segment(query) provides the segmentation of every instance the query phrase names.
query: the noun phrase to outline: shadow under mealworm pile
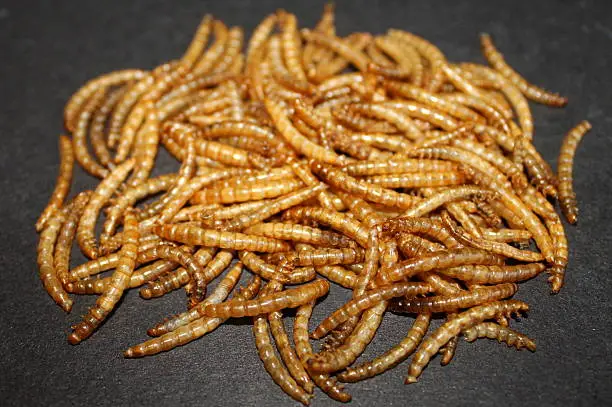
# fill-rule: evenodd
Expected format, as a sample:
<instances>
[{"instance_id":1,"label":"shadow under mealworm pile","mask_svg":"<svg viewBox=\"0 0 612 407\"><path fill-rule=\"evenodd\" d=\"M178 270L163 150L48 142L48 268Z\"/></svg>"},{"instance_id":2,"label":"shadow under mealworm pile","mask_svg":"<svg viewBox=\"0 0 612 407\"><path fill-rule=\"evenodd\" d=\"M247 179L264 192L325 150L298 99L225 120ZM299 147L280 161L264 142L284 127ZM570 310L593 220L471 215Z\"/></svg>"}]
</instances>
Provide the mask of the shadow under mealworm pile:
<instances>
[{"instance_id":1,"label":"shadow under mealworm pile","mask_svg":"<svg viewBox=\"0 0 612 407\"><path fill-rule=\"evenodd\" d=\"M564 137L557 176L533 146L534 128L528 101L561 108L568 99L531 84L510 66L487 33L481 36L482 51L489 65L450 62L435 45L409 32L393 29L382 35L355 33L341 38L334 28L334 5L327 5L316 27L300 30L296 16L282 9L263 19L244 48L244 31L205 15L183 57L147 71L135 69L112 72L90 80L71 97L64 110L65 135L59 137L61 163L56 186L35 227L40 236L37 255L43 287L60 307L70 313L75 294L96 294L98 299L67 338L74 345L92 336L119 303L124 291L137 288L145 301L184 287L188 308L148 329L151 338L124 351L125 357L141 357L167 351L208 334L229 318L252 317L255 347L272 379L292 398L309 405L315 385L333 399L347 403L352 398L340 382L357 382L392 369L412 355L405 383L413 383L439 351L444 365L450 362L462 336L469 342L486 337L535 352L535 341L507 325L511 317L529 310L526 303L512 298L524 282L547 271L553 294L562 289L568 258L568 241L554 199L572 225L579 212L572 184L573 163L578 143L591 126L583 121ZM406 336L401 342L370 362L354 363L374 337L388 310L406 317ZM308 333L314 303L327 295L332 282L350 291L349 300ZM69 196L75 162L100 181L95 189ZM150 177L159 148L165 149L181 163L179 172ZM90 261L70 268L70 253L74 240ZM297 308L293 332L285 332L284 309ZM238 288L238 281L243 272L252 276L248 284ZM445 321L433 332L429 322L438 317ZM325 340L316 354L310 340ZM217 288L207 293L207 285L218 279ZM94 232L104 217L102 234Z\"/></svg>"}]
</instances>

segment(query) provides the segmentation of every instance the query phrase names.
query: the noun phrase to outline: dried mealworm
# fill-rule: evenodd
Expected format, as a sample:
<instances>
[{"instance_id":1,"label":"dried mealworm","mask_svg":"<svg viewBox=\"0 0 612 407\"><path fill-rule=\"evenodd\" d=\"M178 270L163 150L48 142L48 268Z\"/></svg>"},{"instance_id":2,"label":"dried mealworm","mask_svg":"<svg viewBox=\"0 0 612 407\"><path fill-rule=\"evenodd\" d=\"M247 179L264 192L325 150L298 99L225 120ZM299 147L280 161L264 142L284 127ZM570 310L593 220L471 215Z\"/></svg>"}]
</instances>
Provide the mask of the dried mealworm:
<instances>
[{"instance_id":1,"label":"dried mealworm","mask_svg":"<svg viewBox=\"0 0 612 407\"><path fill-rule=\"evenodd\" d=\"M342 247L348 247L352 245L352 240L343 235L332 232L297 224L270 222L272 223L264 223L256 224L245 229L243 233L255 235L259 235L284 240L296 241L325 246Z\"/></svg>"},{"instance_id":2,"label":"dried mealworm","mask_svg":"<svg viewBox=\"0 0 612 407\"><path fill-rule=\"evenodd\" d=\"M192 274L192 278L194 281L194 291L190 295L190 307L192 307L203 300L207 289L207 285L225 270L231 263L234 257L234 252L226 250L220 250L215 256L204 268L200 268Z\"/></svg>"},{"instance_id":3,"label":"dried mealworm","mask_svg":"<svg viewBox=\"0 0 612 407\"><path fill-rule=\"evenodd\" d=\"M561 107L567 105L568 99L555 93L547 91L528 82L519 74L507 64L503 56L494 45L490 35L482 33L480 37L483 53L488 62L498 71L507 78L525 94L529 98L539 103L545 104L550 106Z\"/></svg>"},{"instance_id":4,"label":"dried mealworm","mask_svg":"<svg viewBox=\"0 0 612 407\"><path fill-rule=\"evenodd\" d=\"M577 222L578 210L575 194L573 188L573 179L572 172L575 153L579 143L582 138L591 128L591 124L587 121L583 121L571 130L568 133L564 138L558 160L558 176L559 204L564 215L570 224L574 224Z\"/></svg>"},{"instance_id":5,"label":"dried mealworm","mask_svg":"<svg viewBox=\"0 0 612 407\"><path fill-rule=\"evenodd\" d=\"M77 241L84 254L90 258L95 259L98 255L98 250L94 233L94 228L99 212L126 177L133 168L135 163L131 158L115 168L98 186L92 195L84 210L77 229Z\"/></svg>"},{"instance_id":6,"label":"dried mealworm","mask_svg":"<svg viewBox=\"0 0 612 407\"><path fill-rule=\"evenodd\" d=\"M542 263L529 263L531 264L511 265L506 265L502 266L492 265L487 266L481 265L468 265L443 269L438 272L453 278L480 284L497 284L505 282L515 282L524 281L533 278L546 269L546 265Z\"/></svg>"},{"instance_id":7,"label":"dried mealworm","mask_svg":"<svg viewBox=\"0 0 612 407\"><path fill-rule=\"evenodd\" d=\"M453 337L458 335L462 331L488 319L492 318L498 315L509 316L513 313L525 312L529 309L528 305L520 301L512 300L508 300L475 307L458 315L454 318L446 322L435 331L431 336L424 340L415 354L409 369L409 374L406 379L406 383L414 383L433 355L435 355L441 347Z\"/></svg>"},{"instance_id":8,"label":"dried mealworm","mask_svg":"<svg viewBox=\"0 0 612 407\"><path fill-rule=\"evenodd\" d=\"M526 348L533 352L536 350L536 345L534 341L525 335L504 326L491 322L483 322L472 327L462 332L463 335L468 342L472 342L479 338L486 338L495 339L499 342L505 342L510 347L512 346L519 350Z\"/></svg>"},{"instance_id":9,"label":"dried mealworm","mask_svg":"<svg viewBox=\"0 0 612 407\"><path fill-rule=\"evenodd\" d=\"M133 212L127 211L125 217L124 224L125 228L124 233L124 242L121 249L121 256L116 269L112 276L111 282L108 288L97 300L95 306L91 308L81 323L75 326L68 339L71 344L77 344L89 337L106 318L115 307L122 296L124 290L128 287L131 275L134 269L137 254L138 240L139 236L137 220Z\"/></svg>"},{"instance_id":10,"label":"dried mealworm","mask_svg":"<svg viewBox=\"0 0 612 407\"><path fill-rule=\"evenodd\" d=\"M316 276L315 268L309 267L299 268L294 270L290 273L282 273L278 272L277 267L269 264L252 252L246 251L241 251L239 254L239 258L250 271L266 280L275 280L284 285L295 284L299 284L313 280Z\"/></svg>"},{"instance_id":11,"label":"dried mealworm","mask_svg":"<svg viewBox=\"0 0 612 407\"><path fill-rule=\"evenodd\" d=\"M54 213L63 206L64 201L69 192L72 182L74 162L74 154L71 140L66 136L60 136L59 142L60 156L60 168L54 189L47 205L38 219L36 225L36 231L40 232Z\"/></svg>"},{"instance_id":12,"label":"dried mealworm","mask_svg":"<svg viewBox=\"0 0 612 407\"><path fill-rule=\"evenodd\" d=\"M207 305L204 311L204 315L211 317L234 317L255 316L281 310L287 308L295 308L301 305L306 304L326 294L329 290L329 283L324 280L317 280L296 288L274 293L263 299L245 301L241 300L235 301L231 300L223 303Z\"/></svg>"}]
</instances>

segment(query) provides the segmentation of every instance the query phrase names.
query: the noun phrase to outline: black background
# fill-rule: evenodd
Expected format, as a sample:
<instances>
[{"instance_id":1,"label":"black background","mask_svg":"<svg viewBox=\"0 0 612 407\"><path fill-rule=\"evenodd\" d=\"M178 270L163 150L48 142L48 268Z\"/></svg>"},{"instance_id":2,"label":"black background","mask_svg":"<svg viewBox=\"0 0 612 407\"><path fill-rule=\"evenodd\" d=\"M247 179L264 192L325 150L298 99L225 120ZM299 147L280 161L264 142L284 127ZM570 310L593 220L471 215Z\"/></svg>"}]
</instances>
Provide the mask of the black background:
<instances>
[{"instance_id":1,"label":"black background","mask_svg":"<svg viewBox=\"0 0 612 407\"><path fill-rule=\"evenodd\" d=\"M301 26L313 26L322 10L322 1L289 4L280 1L101 2L103 1L0 1L0 161L1 197L0 364L0 404L35 404L54 405L77 404L124 405L128 404L247 405L281 405L294 403L268 377L256 354L249 325L240 321L226 325L202 339L171 352L139 360L125 360L119 351L146 338L145 330L164 317L184 308L184 294L180 291L160 300L144 301L132 290L110 320L91 338L75 348L66 343L66 333L95 299L80 297L71 315L65 315L47 296L38 280L35 259L36 236L33 226L52 189L58 167L57 136L62 130L62 107L73 91L87 80L102 73L123 68L150 68L181 55L203 13L212 13L229 25L242 25L249 33L264 16L282 6L298 15ZM574 178L582 212L578 226L568 228L571 259L565 288L558 296L550 296L544 276L522 285L516 297L532 304L529 316L512 324L537 340L538 352L517 352L491 341L481 340L473 344L461 343L454 361L443 369L435 358L416 385L402 385L407 363L384 375L349 387L354 406L378 403L389 405L599 405L610 404L612 379L610 363L612 302L610 298L611 204L611 134L612 9L605 2L517 1L408 1L337 1L337 28L341 36L356 30L381 33L391 26L420 34L441 48L450 60L484 62L479 50L478 33L490 32L510 63L533 82L568 95L571 103L564 110L533 106L536 128L535 145L553 165L564 133L583 118L591 121L594 128L578 149ZM399 341L412 321L389 314L361 360L371 359ZM336 288L315 311L316 322L347 298L348 292ZM95 181L78 170L74 190L94 187ZM177 163L161 156L160 172L176 169ZM334 403L318 391L312 405L321 406Z\"/></svg>"}]
</instances>

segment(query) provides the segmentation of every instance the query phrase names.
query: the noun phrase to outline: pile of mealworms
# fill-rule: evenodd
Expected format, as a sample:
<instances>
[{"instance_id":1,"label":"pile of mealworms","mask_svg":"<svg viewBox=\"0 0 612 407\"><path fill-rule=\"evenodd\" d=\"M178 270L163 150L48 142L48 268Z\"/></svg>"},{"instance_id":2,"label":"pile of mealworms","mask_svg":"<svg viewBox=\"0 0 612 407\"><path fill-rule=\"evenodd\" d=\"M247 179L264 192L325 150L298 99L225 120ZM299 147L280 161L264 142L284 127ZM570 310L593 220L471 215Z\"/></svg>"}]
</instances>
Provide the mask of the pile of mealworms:
<instances>
[{"instance_id":1,"label":"pile of mealworms","mask_svg":"<svg viewBox=\"0 0 612 407\"><path fill-rule=\"evenodd\" d=\"M75 345L91 336L116 308L127 289L138 288L142 299L158 298L184 288L188 310L167 318L147 331L151 338L124 351L125 358L141 357L171 350L209 334L230 318L251 318L256 349L270 377L292 398L308 405L316 386L333 399L346 402L352 399L340 382L356 382L387 371L412 356L405 383L414 383L432 358L440 352L442 365L451 362L461 336L470 342L484 337L534 351L534 340L508 326L512 317L528 310L528 303L512 299L520 283L546 272L554 294L562 288L569 247L555 202L570 224L577 221L577 205L572 186L573 160L578 143L591 126L585 121L569 131L562 144L556 174L533 146L534 126L528 100L555 107L565 106L567 99L529 83L509 65L486 33L479 38L488 65L449 62L437 47L415 34L392 28L384 36L358 32L340 38L335 31L333 6L327 5L314 29L299 29L296 16L282 9L268 16L256 28L243 53L244 33L240 27L230 27L208 15L204 17L183 56L150 70L128 69L104 74L89 81L70 98L63 113L67 134L59 138L61 161L56 188L35 227L40 234L38 258L42 283L53 300L69 313L75 294L98 295L95 303L67 337ZM372 360L355 362L374 337L387 311L406 316L407 334L396 346ZM346 288L348 301L310 331L309 322L314 305L329 293L330 283ZM101 182L68 200L75 162ZM151 176L159 149L165 149L181 164L178 172ZM71 250L75 240L88 262L71 267ZM296 308L292 334L286 331L284 309ZM442 319L438 328L429 327L431 319ZM322 340L314 350L312 340Z\"/></svg>"}]
</instances>

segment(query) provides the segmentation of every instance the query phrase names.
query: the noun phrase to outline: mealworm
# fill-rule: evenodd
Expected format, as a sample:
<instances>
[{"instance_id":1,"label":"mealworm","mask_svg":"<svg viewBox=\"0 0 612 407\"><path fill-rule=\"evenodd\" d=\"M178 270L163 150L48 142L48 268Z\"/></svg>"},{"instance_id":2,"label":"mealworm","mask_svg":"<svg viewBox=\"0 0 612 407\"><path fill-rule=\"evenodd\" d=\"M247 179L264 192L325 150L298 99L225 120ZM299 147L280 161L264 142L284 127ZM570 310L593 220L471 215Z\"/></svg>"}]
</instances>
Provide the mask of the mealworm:
<instances>
[{"instance_id":1,"label":"mealworm","mask_svg":"<svg viewBox=\"0 0 612 407\"><path fill-rule=\"evenodd\" d=\"M405 159L403 160L366 161L348 164L344 169L350 176L367 176L416 172L429 172L427 173L438 172L451 171L455 168L453 164L447 161L419 159Z\"/></svg>"},{"instance_id":2,"label":"mealworm","mask_svg":"<svg viewBox=\"0 0 612 407\"><path fill-rule=\"evenodd\" d=\"M327 294L329 290L329 283L324 280L317 280L295 288L271 294L264 299L245 301L228 301L223 303L207 305L204 311L205 315L211 317L232 317L234 318L247 316L250 317L281 310L287 308L295 308Z\"/></svg>"},{"instance_id":3,"label":"mealworm","mask_svg":"<svg viewBox=\"0 0 612 407\"><path fill-rule=\"evenodd\" d=\"M256 224L245 229L244 232L246 234L259 235L277 239L297 241L325 246L342 247L348 247L353 244L352 240L343 235L332 232L297 224L281 223L272 222L270 223L264 223Z\"/></svg>"},{"instance_id":4,"label":"mealworm","mask_svg":"<svg viewBox=\"0 0 612 407\"><path fill-rule=\"evenodd\" d=\"M129 348L124 353L124 357L129 358L143 357L157 354L161 352L168 351L193 341L214 330L226 320L221 318L212 318L202 317L191 322L172 331ZM234 297L235 300L247 300L255 297L261 286L261 280L255 275L246 286L238 290Z\"/></svg>"},{"instance_id":5,"label":"mealworm","mask_svg":"<svg viewBox=\"0 0 612 407\"><path fill-rule=\"evenodd\" d=\"M479 249L485 250L491 253L495 253L521 261L532 262L542 261L544 259L541 253L539 253L527 250L521 250L502 242L492 241L470 235L464 231L454 223L446 213L443 213L442 217L443 217L444 224L451 233L460 243Z\"/></svg>"},{"instance_id":6,"label":"mealworm","mask_svg":"<svg viewBox=\"0 0 612 407\"><path fill-rule=\"evenodd\" d=\"M302 50L301 49L301 43L298 32L296 16L283 10L279 10L277 13L281 29L281 42L283 57L284 61L291 76L298 81L306 81L306 75L302 66L300 58Z\"/></svg>"},{"instance_id":7,"label":"mealworm","mask_svg":"<svg viewBox=\"0 0 612 407\"><path fill-rule=\"evenodd\" d=\"M344 163L345 159L337 155L334 151L327 150L309 140L297 131L292 124L280 105L269 99L265 99L265 105L267 110L279 132L282 136L295 150L309 158L336 165Z\"/></svg>"},{"instance_id":8,"label":"mealworm","mask_svg":"<svg viewBox=\"0 0 612 407\"><path fill-rule=\"evenodd\" d=\"M442 250L445 249L443 245L436 243L415 235L404 233L396 237L398 249L406 258L417 257L425 253Z\"/></svg>"},{"instance_id":9,"label":"mealworm","mask_svg":"<svg viewBox=\"0 0 612 407\"><path fill-rule=\"evenodd\" d=\"M457 248L461 246L443 225L441 221L434 220L429 218L420 218L400 217L389 220L382 224L382 231L389 234L408 232L423 234L440 242L448 248Z\"/></svg>"},{"instance_id":10,"label":"mealworm","mask_svg":"<svg viewBox=\"0 0 612 407\"><path fill-rule=\"evenodd\" d=\"M228 31L227 26L218 20L213 20L212 26L215 39L213 43L192 68L193 74L202 75L209 73L222 56L226 49L228 40Z\"/></svg>"},{"instance_id":11,"label":"mealworm","mask_svg":"<svg viewBox=\"0 0 612 407\"><path fill-rule=\"evenodd\" d=\"M247 251L241 251L239 254L239 258L249 270L266 280L275 280L284 285L299 284L313 280L317 276L314 268L309 267L299 268L294 270L290 273L279 273L276 267L267 263L254 253Z\"/></svg>"},{"instance_id":12,"label":"mealworm","mask_svg":"<svg viewBox=\"0 0 612 407\"><path fill-rule=\"evenodd\" d=\"M329 332L352 317L358 315L363 311L383 301L402 296L411 297L427 293L431 288L428 284L422 283L408 282L410 283L400 283L370 290L348 302L334 312L322 322L318 326L311 335L312 338L319 339L325 336Z\"/></svg>"},{"instance_id":13,"label":"mealworm","mask_svg":"<svg viewBox=\"0 0 612 407\"><path fill-rule=\"evenodd\" d=\"M204 268L200 268L194 272L191 276L194 282L195 287L193 292L189 293L190 307L191 308L204 299L206 293L207 285L225 270L231 263L234 257L234 253L226 250L220 250L215 256Z\"/></svg>"},{"instance_id":14,"label":"mealworm","mask_svg":"<svg viewBox=\"0 0 612 407\"><path fill-rule=\"evenodd\" d=\"M554 93L545 90L528 82L507 64L502 54L496 48L489 34L483 33L480 37L482 50L485 57L491 66L507 78L525 94L529 98L539 103L545 104L550 106L561 107L566 105L568 101L566 98Z\"/></svg>"},{"instance_id":15,"label":"mealworm","mask_svg":"<svg viewBox=\"0 0 612 407\"><path fill-rule=\"evenodd\" d=\"M213 74L218 73L222 73L230 70L232 65L237 59L242 57L240 54L243 45L244 35L242 28L238 27L232 27L228 33L227 41L224 53L221 58L217 60L211 73Z\"/></svg>"},{"instance_id":16,"label":"mealworm","mask_svg":"<svg viewBox=\"0 0 612 407\"><path fill-rule=\"evenodd\" d=\"M84 104L89 100L92 95L99 90L133 80L138 80L147 74L145 71L134 69L128 69L124 70L120 70L99 76L89 81L84 85L75 93L71 97L64 109L64 123L67 130L73 132L76 126L75 121Z\"/></svg>"},{"instance_id":17,"label":"mealworm","mask_svg":"<svg viewBox=\"0 0 612 407\"><path fill-rule=\"evenodd\" d=\"M515 282L524 281L533 278L546 269L546 265L542 263L529 263L531 264L511 265L498 266L494 265L485 266L479 265L468 265L439 270L439 272L450 277L475 283L486 284L496 284L506 282Z\"/></svg>"},{"instance_id":18,"label":"mealworm","mask_svg":"<svg viewBox=\"0 0 612 407\"><path fill-rule=\"evenodd\" d=\"M578 211L575 194L573 187L573 178L572 174L574 158L576 150L582 138L591 128L591 124L584 120L566 134L562 144L558 160L558 178L559 204L564 215L570 224L575 224L577 221Z\"/></svg>"},{"instance_id":19,"label":"mealworm","mask_svg":"<svg viewBox=\"0 0 612 407\"><path fill-rule=\"evenodd\" d=\"M307 393L297 384L281 361L275 354L273 345L270 336L269 326L265 316L256 316L253 320L253 331L257 350L266 370L272 378L274 382L280 386L286 394L305 405L309 405L310 399L312 396ZM260 299L265 300L271 291L264 289L263 294Z\"/></svg>"},{"instance_id":20,"label":"mealworm","mask_svg":"<svg viewBox=\"0 0 612 407\"><path fill-rule=\"evenodd\" d=\"M181 63L188 68L190 68L194 66L207 44L211 29L212 21L212 16L208 14L202 18L190 43L181 59Z\"/></svg>"},{"instance_id":21,"label":"mealworm","mask_svg":"<svg viewBox=\"0 0 612 407\"><path fill-rule=\"evenodd\" d=\"M74 345L88 338L106 318L116 305L122 296L124 291L128 286L131 275L134 269L137 253L139 233L138 232L138 226L136 218L132 211L127 211L125 215L124 224L124 242L121 249L121 255L116 269L112 276L110 285L97 300L95 306L91 308L81 322L74 327L72 332L68 337L69 342Z\"/></svg>"},{"instance_id":22,"label":"mealworm","mask_svg":"<svg viewBox=\"0 0 612 407\"><path fill-rule=\"evenodd\" d=\"M365 179L368 183L377 185L384 188L412 188L435 187L460 185L465 183L464 175L459 172L435 172L433 173L414 173L396 174L378 175L369 177Z\"/></svg>"},{"instance_id":23,"label":"mealworm","mask_svg":"<svg viewBox=\"0 0 612 407\"><path fill-rule=\"evenodd\" d=\"M160 137L159 130L159 121L156 112L150 112L145 123L137 135L135 143L133 157L136 162L133 173L128 181L128 185L137 185L148 178L154 165L158 150Z\"/></svg>"},{"instance_id":24,"label":"mealworm","mask_svg":"<svg viewBox=\"0 0 612 407\"><path fill-rule=\"evenodd\" d=\"M64 285L69 276L70 258L72 249L72 245L76 232L78 222L91 195L91 191L85 191L80 193L74 198L70 204L70 209L66 215L58 235L54 251L54 265L57 277Z\"/></svg>"},{"instance_id":25,"label":"mealworm","mask_svg":"<svg viewBox=\"0 0 612 407\"><path fill-rule=\"evenodd\" d=\"M308 322L312 313L313 306L313 302L300 306L297 311L294 323L294 334L293 336L297 355L304 366L307 366L308 360L313 356L313 351L308 338ZM343 391L343 386L337 383L336 380L328 375L314 372L309 372L310 376L316 385L332 399L342 402L350 402L351 396Z\"/></svg>"},{"instance_id":26,"label":"mealworm","mask_svg":"<svg viewBox=\"0 0 612 407\"><path fill-rule=\"evenodd\" d=\"M98 256L98 250L94 233L95 224L99 213L101 209L134 167L135 161L130 159L118 166L99 184L85 207L77 228L77 241L84 254L88 257L94 259Z\"/></svg>"},{"instance_id":27,"label":"mealworm","mask_svg":"<svg viewBox=\"0 0 612 407\"><path fill-rule=\"evenodd\" d=\"M382 373L396 366L410 356L418 346L428 329L431 316L430 314L419 314L416 319L405 338L397 345L382 355L369 362L363 364L357 367L351 367L337 375L339 381L354 383L369 378Z\"/></svg>"},{"instance_id":28,"label":"mealworm","mask_svg":"<svg viewBox=\"0 0 612 407\"><path fill-rule=\"evenodd\" d=\"M95 156L102 166L112 169L115 165L111 156L111 154L107 146L107 141L105 135L107 124L113 110L120 100L125 94L129 87L130 86L125 86L113 92L103 101L98 110L94 112L91 122L90 135L90 142Z\"/></svg>"},{"instance_id":29,"label":"mealworm","mask_svg":"<svg viewBox=\"0 0 612 407\"><path fill-rule=\"evenodd\" d=\"M147 299L160 297L187 284L191 280L191 276L185 268L181 267L173 271L163 275L155 281L151 281L145 286L141 288L139 293L142 298ZM211 260L216 252L216 248L201 248L193 255L196 261L201 267L205 267ZM171 270L175 268L176 267L172 267Z\"/></svg>"},{"instance_id":30,"label":"mealworm","mask_svg":"<svg viewBox=\"0 0 612 407\"><path fill-rule=\"evenodd\" d=\"M568 262L568 244L564 229L558 216L554 218L545 220L546 224L553 240L554 250L554 256L551 269L549 271L550 275L549 280L551 284L551 289L552 293L558 293L564 284L565 269Z\"/></svg>"},{"instance_id":31,"label":"mealworm","mask_svg":"<svg viewBox=\"0 0 612 407\"><path fill-rule=\"evenodd\" d=\"M359 70L363 72L367 71L368 60L367 56L362 52L355 49L347 44L346 41L332 35L326 35L322 33L305 29L300 32L306 41L310 41L327 48L337 53L347 60Z\"/></svg>"},{"instance_id":32,"label":"mealworm","mask_svg":"<svg viewBox=\"0 0 612 407\"><path fill-rule=\"evenodd\" d=\"M216 287L214 291L202 301L187 311L168 318L147 331L148 336L160 336L164 334L175 330L180 327L185 325L201 317L201 311L208 303L218 303L225 300L239 280L243 270L243 266L241 262L237 262L226 274Z\"/></svg>"},{"instance_id":33,"label":"mealworm","mask_svg":"<svg viewBox=\"0 0 612 407\"><path fill-rule=\"evenodd\" d=\"M446 322L441 326L429 337L423 341L414 356L409 369L409 373L406 379L406 384L415 382L422 371L429 361L448 340L457 335L462 331L497 315L509 316L513 313L527 312L529 308L527 304L516 300L507 300L479 306L473 308L458 315L454 318Z\"/></svg>"},{"instance_id":34,"label":"mealworm","mask_svg":"<svg viewBox=\"0 0 612 407\"><path fill-rule=\"evenodd\" d=\"M377 281L379 285L396 281L420 273L438 269L454 267L466 264L497 265L500 263L500 257L482 250L467 248L459 248L430 253L421 257L407 260L398 263L394 267L381 269L377 277Z\"/></svg>"},{"instance_id":35,"label":"mealworm","mask_svg":"<svg viewBox=\"0 0 612 407\"><path fill-rule=\"evenodd\" d=\"M433 313L440 312L451 312L463 308L468 308L510 297L518 290L518 286L513 283L505 283L494 286L479 288L465 292L465 291L452 296L438 296L422 298L408 298L400 299L395 305L394 311L398 311L410 313L418 313L429 312Z\"/></svg>"},{"instance_id":36,"label":"mealworm","mask_svg":"<svg viewBox=\"0 0 612 407\"><path fill-rule=\"evenodd\" d=\"M70 190L73 175L74 161L74 153L71 140L66 136L61 135L59 140L60 160L59 172L54 189L47 205L38 219L36 223L36 231L40 232L43 228L48 220L52 217L55 212L63 206L64 201Z\"/></svg>"},{"instance_id":37,"label":"mealworm","mask_svg":"<svg viewBox=\"0 0 612 407\"><path fill-rule=\"evenodd\" d=\"M465 185L463 186L453 187L445 189L438 193L429 196L425 199L403 213L402 216L411 217L422 217L439 207L449 202L455 201L472 196L481 199L488 196L493 196L492 191L475 186Z\"/></svg>"},{"instance_id":38,"label":"mealworm","mask_svg":"<svg viewBox=\"0 0 612 407\"><path fill-rule=\"evenodd\" d=\"M304 185L302 181L289 178L277 183L263 182L255 182L251 184L240 187L231 186L227 187L204 189L194 194L191 201L197 204L204 204L221 203L226 204L231 203L252 201L278 197L295 191Z\"/></svg>"},{"instance_id":39,"label":"mealworm","mask_svg":"<svg viewBox=\"0 0 612 407\"><path fill-rule=\"evenodd\" d=\"M534 341L525 335L511 329L492 322L483 322L463 331L462 333L467 342L472 342L479 338L485 338L495 339L499 342L505 342L509 347L513 346L518 350L526 348L535 353L536 345Z\"/></svg>"},{"instance_id":40,"label":"mealworm","mask_svg":"<svg viewBox=\"0 0 612 407\"><path fill-rule=\"evenodd\" d=\"M342 213L332 211L316 207L309 207L303 206L289 209L283 213L282 219L299 222L303 220L312 220L327 225L336 230L346 235L357 242L361 247L367 247L368 233L368 227Z\"/></svg>"}]
</instances>

